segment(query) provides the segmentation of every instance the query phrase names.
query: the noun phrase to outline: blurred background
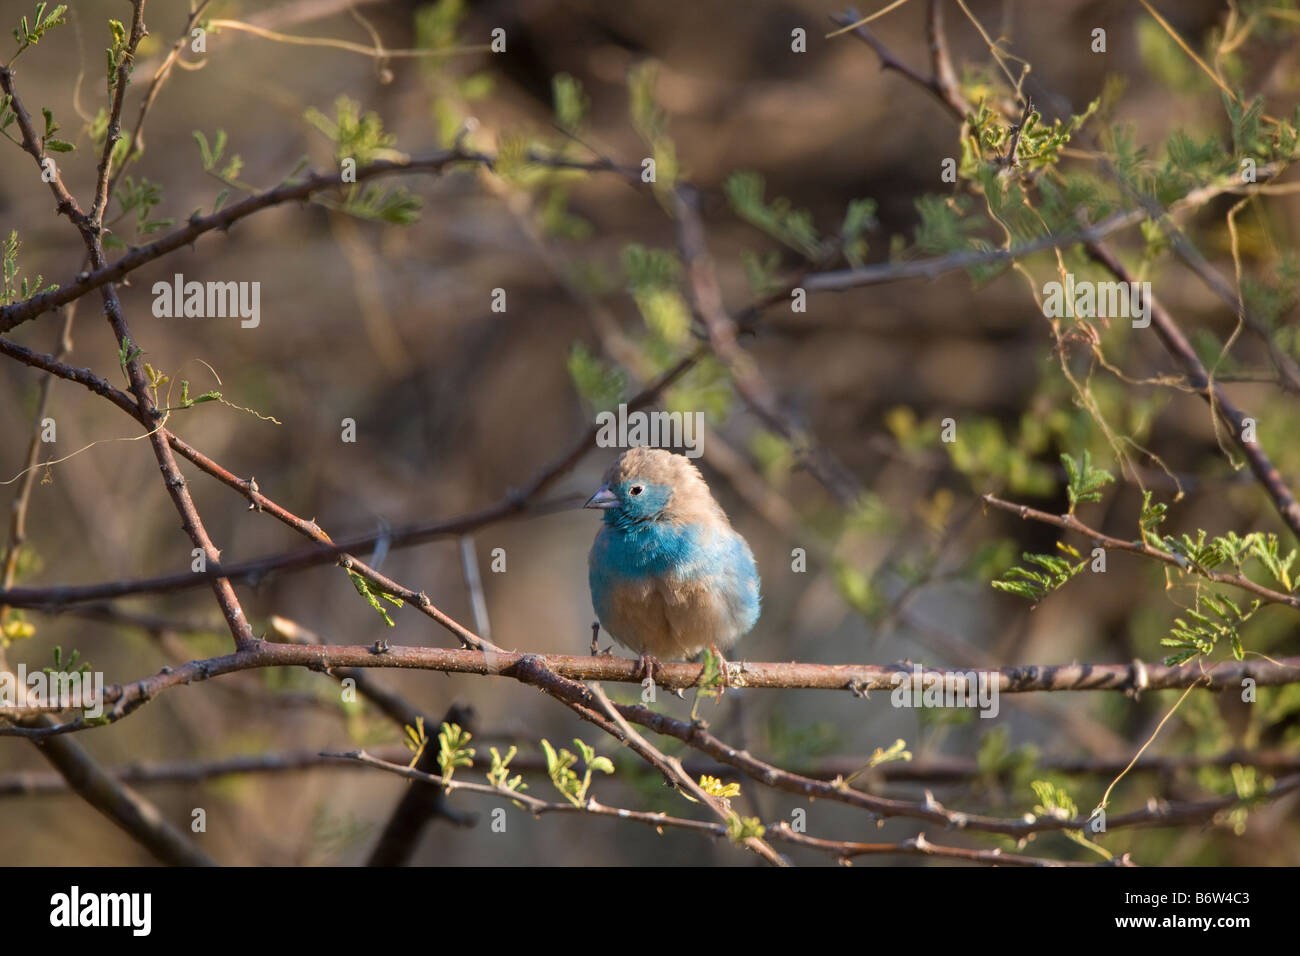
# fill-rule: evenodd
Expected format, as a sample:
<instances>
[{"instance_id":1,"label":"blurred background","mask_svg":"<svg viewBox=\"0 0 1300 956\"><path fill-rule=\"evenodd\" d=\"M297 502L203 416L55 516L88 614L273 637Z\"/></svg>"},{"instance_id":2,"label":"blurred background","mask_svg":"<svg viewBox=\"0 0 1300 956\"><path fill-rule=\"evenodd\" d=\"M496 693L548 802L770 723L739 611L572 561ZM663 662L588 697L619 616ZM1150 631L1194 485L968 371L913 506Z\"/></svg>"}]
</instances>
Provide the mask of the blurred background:
<instances>
[{"instance_id":1,"label":"blurred background","mask_svg":"<svg viewBox=\"0 0 1300 956\"><path fill-rule=\"evenodd\" d=\"M1159 660L1161 639L1193 598L1154 565L1115 553L1106 574L1083 574L1037 607L989 587L1024 551L1053 552L1056 532L978 506L986 490L1060 514L1066 507L1060 453L1086 450L1120 478L1083 517L1118 537L1136 538L1142 484L1171 505L1168 532L1285 531L1261 489L1221 451L1204 402L1146 379L1177 372L1153 337L1101 324L1105 353L1131 381L1101 369L1084 346L1060 356L1025 275L1010 271L977 282L967 273L810 296L805 314L774 306L743 341L788 416L808 429L857 483L848 504L819 484L708 362L664 398L669 407L708 414L702 470L737 528L751 542L763 578L764 616L731 656L749 660L970 666ZM653 194L612 175L468 170L391 179L422 201L415 223L371 222L316 203L277 206L137 271L118 293L147 362L196 394L217 388L225 399L176 413L169 426L198 448L336 538L453 515L496 502L574 442L593 420L691 345L680 311L649 293L685 288L646 277L675 254L675 224ZM920 254L918 198L961 191L939 179L941 158L959 155L955 124L938 103L850 36L827 40L834 3L360 2L215 3L206 14L285 34L401 49L482 45L503 27L508 51L385 59L214 26L204 55L187 51L147 116L144 153L126 172L162 191L148 218L182 220L241 192L216 176L238 154L237 184L274 187L300 163L330 168L341 94L380 119L394 149L416 158L447 146L472 115L468 144L490 152L538 148L637 166L651 147L628 90L649 90L658 106L655 154L701 189L703 220L731 311L807 265L797 251L738 216L725 184L736 171L754 171L824 236L835 236L851 199L875 201L855 254L867 263ZM916 761L968 761L958 781L911 783L874 770L857 785L918 800L928 785L946 807L1017 817L1035 805L1030 780L1057 780L1087 812L1115 773L1064 774L1061 761L1127 762L1178 698L1178 692L1004 695L999 718L893 709L886 695L748 689L699 705L717 735L789 769L846 774L901 737ZM169 573L189 566L190 549L137 425L109 404L59 380L48 399L62 462L42 470L32 493L20 585L88 583ZM1221 94L1136 3L973 2L970 12L1033 68L1026 87L1047 120L1081 113L1108 88L1095 131L1118 125L1158 164L1174 130L1228 139ZM306 671L254 671L170 691L122 722L76 737L106 767L366 747L403 756L400 730L373 709L341 706L336 682ZM181 828L204 807L202 847L224 864L363 864L407 784L367 769L316 768L139 786ZM474 534L493 641L509 649L585 654L593 618L585 562L599 517L576 509L489 526ZM411 850L413 864L751 864L746 853L692 834L508 809L508 833L489 832L490 802L458 794L449 803L478 826L432 822ZM691 815L697 811L556 702L508 679L374 670L373 676L431 716L456 703L472 709L477 780L489 744L537 762L539 738L570 747L578 735L618 762L592 789L603 804ZM1266 688L1253 708L1224 695L1193 692L1147 753L1186 761L1184 769L1131 773L1111 797L1114 810L1234 792L1228 762L1208 759L1241 748L1275 756L1260 776L1298 769L1300 697ZM231 646L208 590L118 602L122 611L169 622L163 627L27 612L34 634L8 647L9 663L40 667L74 648L112 684ZM129 18L126 3L87 0L16 65L27 106L49 106L77 150L60 156L65 183L88 206L109 17ZM324 566L237 588L257 634L278 614L334 644L452 645L452 639L411 609L393 609L390 629L336 567ZM0 791L0 843L10 864L149 864L150 856L74 796L18 793ZM1300 864L1294 794L1222 826L1113 831L1099 842L1142 863ZM23 152L0 143L0 232L19 231L21 274L65 284L82 266L81 244ZM1259 295L1273 295L1276 341L1294 354L1294 285L1285 280L1300 208L1281 194L1240 214L1241 245ZM1274 116L1290 116L1300 91L1300 50L1286 20L1259 14L1260 25L1224 68ZM297 549L304 540L183 462L199 511L226 561ZM741 781L737 808L773 823L805 808L810 833L842 839L901 840L919 827L772 791ZM188 280L261 282L261 321L154 318L152 284L180 272ZM473 625L460 541L452 539L387 553L380 570ZM1234 328L1233 312L1168 255L1142 260L1158 296L1212 359ZM1292 488L1300 477L1294 395L1251 381L1230 384ZM41 378L8 360L0 368L0 479L23 469ZM93 293L76 306L69 361L123 384L112 336ZM124 116L133 126L144 87L187 21L185 4L154 3ZM952 56L964 83L997 82L984 40L957 6L944 4ZM926 71L925 3L916 0L871 25L900 59ZM1169 23L1199 51L1220 41L1229 9L1215 2L1166 3ZM1184 222L1206 257L1231 277L1225 198ZM1248 646L1277 657L1296 650L1294 612L1265 607L1250 623ZM1126 473L1062 369L1076 374L1114 430L1149 450ZM28 742L0 739L0 781L51 770ZM589 496L616 451L596 448L552 490ZM1248 379L1268 365L1263 344L1243 336L1220 371ZM24 324L10 337L43 353L57 347L63 313ZM556 127L556 75L570 98L587 104L577 142ZM1042 835L1028 851L1066 860L1098 858L1059 834ZM227 139L222 160L206 172L194 132ZM113 228L124 244L144 243L132 212ZM1134 257L1151 253L1135 228L1115 242ZM2 0L0 25L16 24L32 5ZM945 834L953 844L1013 847L997 837ZM544 773L527 772L531 794L556 797ZM940 419L957 421L957 445L938 442ZM655 705L684 719L692 696ZM1035 258L1037 283L1053 277L1051 257ZM914 858L867 859L859 865L916 865ZM1106 53L1090 50L1095 27L1107 30ZM792 571L792 548L807 550L807 571ZM345 418L356 421L356 442L340 441Z\"/></svg>"}]
</instances>

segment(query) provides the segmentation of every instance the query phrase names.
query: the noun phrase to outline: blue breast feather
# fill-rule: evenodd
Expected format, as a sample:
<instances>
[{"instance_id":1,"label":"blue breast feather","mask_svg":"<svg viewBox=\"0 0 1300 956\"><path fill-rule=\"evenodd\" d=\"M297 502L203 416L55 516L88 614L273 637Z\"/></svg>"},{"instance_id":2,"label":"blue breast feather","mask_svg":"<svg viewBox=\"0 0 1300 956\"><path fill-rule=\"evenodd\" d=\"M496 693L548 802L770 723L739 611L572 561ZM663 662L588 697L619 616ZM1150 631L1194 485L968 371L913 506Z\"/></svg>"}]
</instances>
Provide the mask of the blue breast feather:
<instances>
[{"instance_id":1,"label":"blue breast feather","mask_svg":"<svg viewBox=\"0 0 1300 956\"><path fill-rule=\"evenodd\" d=\"M625 582L672 576L679 581L706 584L734 609L737 632L742 635L752 629L759 615L760 601L758 572L751 552L744 539L726 526L675 525L670 522L651 522L621 527L608 523L597 537L591 556L589 575L591 589L598 614L605 615L602 605Z\"/></svg>"}]
</instances>

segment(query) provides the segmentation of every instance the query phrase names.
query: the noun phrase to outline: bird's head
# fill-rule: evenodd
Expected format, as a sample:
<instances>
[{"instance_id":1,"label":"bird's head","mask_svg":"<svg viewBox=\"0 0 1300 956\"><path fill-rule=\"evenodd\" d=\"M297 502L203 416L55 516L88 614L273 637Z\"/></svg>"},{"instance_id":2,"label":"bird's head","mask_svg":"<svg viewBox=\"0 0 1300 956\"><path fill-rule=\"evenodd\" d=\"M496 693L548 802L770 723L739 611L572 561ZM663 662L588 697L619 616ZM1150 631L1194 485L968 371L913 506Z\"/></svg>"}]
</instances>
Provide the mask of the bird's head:
<instances>
[{"instance_id":1,"label":"bird's head","mask_svg":"<svg viewBox=\"0 0 1300 956\"><path fill-rule=\"evenodd\" d=\"M720 512L697 469L687 458L661 449L637 447L625 452L606 473L601 486L583 507L604 510L604 520L609 524L630 525L661 521L686 522L704 515L715 516Z\"/></svg>"}]
</instances>

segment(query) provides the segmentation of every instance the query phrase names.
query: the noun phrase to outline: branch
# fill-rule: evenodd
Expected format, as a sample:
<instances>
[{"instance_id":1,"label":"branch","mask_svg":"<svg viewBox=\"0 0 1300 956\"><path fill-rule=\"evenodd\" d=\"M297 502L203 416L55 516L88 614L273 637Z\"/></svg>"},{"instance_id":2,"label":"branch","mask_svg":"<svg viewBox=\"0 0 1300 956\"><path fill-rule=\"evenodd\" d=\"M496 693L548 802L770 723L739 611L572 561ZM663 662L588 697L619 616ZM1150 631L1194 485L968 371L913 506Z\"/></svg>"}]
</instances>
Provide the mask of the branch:
<instances>
[{"instance_id":1,"label":"branch","mask_svg":"<svg viewBox=\"0 0 1300 956\"><path fill-rule=\"evenodd\" d=\"M1064 248L1106 236L1140 222L1146 217L1140 210L1130 210L1112 214L1098 223L1075 232L1046 236L1004 249L992 249L985 251L966 251L933 258L898 262L889 262L848 269L814 273L805 278L803 286L808 292L839 291L912 279L933 280L945 274L978 266L1009 262L1037 252Z\"/></svg>"},{"instance_id":2,"label":"branch","mask_svg":"<svg viewBox=\"0 0 1300 956\"><path fill-rule=\"evenodd\" d=\"M257 667L297 665L324 672L338 666L411 668L506 676L541 689L616 738L625 739L618 726L597 712L599 700L579 678L639 683L641 672L638 661L609 657L572 657L408 647L309 646L257 643L223 657L193 661L126 685L104 689L107 723L115 723L167 689ZM640 705L615 705L621 718L674 738L768 786L809 797L821 797L861 808L881 817L905 817L956 827L1020 836L1047 830L1083 829L1088 819L1002 819L948 810L928 796L922 803L871 796L852 789L840 781L822 781L778 768L716 738L702 724L677 720ZM997 672L999 692L1017 693L1040 689L1156 689L1196 685L1218 690L1249 676L1261 685L1300 681L1300 659L1278 661L1224 662L1205 672L1154 665L1005 668ZM894 667L727 663L731 687L805 686L855 690L892 688ZM1167 825L1192 820L1212 820L1218 812L1245 802L1235 797L1188 805L1155 804L1140 811L1109 817L1107 827ZM0 727L0 735L38 739L84 730L90 726L82 717L52 727ZM696 664L662 663L656 672L663 687L690 686L702 672ZM1278 781L1269 799L1300 788L1299 774ZM784 678L792 669L814 679L800 685ZM865 678L869 685L835 683L858 677ZM632 750L654 763L632 740ZM966 672L937 670L926 674L962 674Z\"/></svg>"},{"instance_id":3,"label":"branch","mask_svg":"<svg viewBox=\"0 0 1300 956\"><path fill-rule=\"evenodd\" d=\"M171 687L256 668L297 665L321 672L340 667L410 669L522 678L543 667L555 677L570 681L596 680L640 684L645 674L637 660L605 655L544 655L502 650L489 653L456 648L368 645L296 645L257 640L233 654L191 661L128 684L105 687L104 700L112 709L105 714L113 723ZM923 679L951 682L983 673L998 693L1015 693L1105 690L1131 692L1186 688L1194 685L1217 691L1238 687L1247 677L1263 687L1300 682L1300 657L1276 660L1222 661L1205 671L1138 661L1128 664L1023 665L992 669L922 668ZM836 690L867 696L872 691L892 691L899 685L898 674L910 675L913 663L904 661L888 665L726 661L727 677L731 687ZM695 687L704 670L701 664L665 661L655 668L656 682L666 689ZM86 728L79 719L56 729L0 728L0 735L37 737Z\"/></svg>"},{"instance_id":4,"label":"branch","mask_svg":"<svg viewBox=\"0 0 1300 956\"><path fill-rule=\"evenodd\" d=\"M382 538L395 548L412 546L441 537L460 534L516 515L548 513L566 504L562 502L533 503L533 499L552 485L596 445L597 428L593 425L565 452L537 472L523 487L510 492L498 503L461 516L333 541L314 523L301 519L259 492L253 480L241 480L167 430L159 431L171 446L203 470L248 497L252 505L321 543L316 547L224 566L210 560L205 572L184 572L144 580L75 587L0 590L0 602L16 606L40 606L50 609L69 604L140 594L183 590L216 580L257 580L273 570L296 570L350 559L352 569L382 589L412 604L475 647L481 639L435 609L421 592L412 591L377 573L349 554L372 546ZM0 338L0 353L76 382L107 398L139 420L139 406L133 399L86 369L77 369ZM649 405L698 360L703 348L684 356L627 403L630 411ZM35 603L22 603L30 597Z\"/></svg>"},{"instance_id":5,"label":"branch","mask_svg":"<svg viewBox=\"0 0 1300 956\"><path fill-rule=\"evenodd\" d=\"M106 284L118 281L142 266L194 242L201 236L214 230L226 232L237 222L261 210L291 202L308 200L320 192L343 185L338 172L311 174L301 181L285 183L250 196L207 216L192 215L187 224L145 245L132 247L112 264L103 263L61 287L0 308L0 333L4 333L46 312L66 304ZM361 183L381 176L424 172L439 174L452 165L463 163L491 168L496 159L488 154L466 150L459 146L421 158L398 160L376 160L355 169L355 182ZM608 161L586 163L534 153L527 158L530 163L556 169L568 169L595 172L614 172L626 177L630 173ZM0 82L7 93L10 89L6 72L0 67ZM80 216L79 209L69 193L65 199ZM63 186L57 176L52 186ZM34 155L40 158L39 147Z\"/></svg>"},{"instance_id":6,"label":"branch","mask_svg":"<svg viewBox=\"0 0 1300 956\"><path fill-rule=\"evenodd\" d=\"M1055 515L1001 499L991 494L983 494L981 499L993 507L1018 515L1021 519L1037 521L1079 534L1109 550L1117 550L1145 556L1217 583L1235 586L1258 596L1266 601L1300 609L1300 596L1271 589L1259 584L1240 573L1231 574L1201 569L1171 553L1152 546L1141 540L1124 540L1106 535L1084 524L1071 514Z\"/></svg>"},{"instance_id":7,"label":"branch","mask_svg":"<svg viewBox=\"0 0 1300 956\"><path fill-rule=\"evenodd\" d=\"M1264 344L1276 374L1271 380L1288 392L1300 395L1300 366L1292 357L1277 346L1264 320L1245 303L1244 299L1222 275L1214 269L1202 254L1152 197L1142 196L1140 200L1147 212L1147 217L1158 225L1174 251L1187 267L1197 274L1204 284L1238 315L1247 328ZM1131 185L1123 182L1107 161L1103 167L1128 190L1132 190ZM1229 377L1215 375L1216 381L1229 381Z\"/></svg>"},{"instance_id":8,"label":"branch","mask_svg":"<svg viewBox=\"0 0 1300 956\"><path fill-rule=\"evenodd\" d=\"M43 163L45 159L39 139L32 124L30 115L17 95L13 82L14 74L8 66L0 65L0 89L10 98L10 107L14 112L19 129L21 147L33 157L44 174ZM70 219L85 236L89 220L63 182L59 167L55 162L51 167L53 175L49 179L49 186L55 198L57 211ZM7 306L0 310L0 331L8 331L12 326L5 324L4 314L14 306Z\"/></svg>"},{"instance_id":9,"label":"branch","mask_svg":"<svg viewBox=\"0 0 1300 956\"><path fill-rule=\"evenodd\" d=\"M111 284L100 287L104 310L122 355L133 355L124 365L139 412L162 473L167 491L182 519L182 528L197 547L202 550L208 562L219 562L220 552L211 541L199 516L165 437L159 434L162 416L154 403L138 349L127 327L115 288ZM98 199L93 214L88 216L81 211L56 175L52 186L60 200L60 211L65 211L78 230L88 253L91 267L98 269L107 265L102 242L102 229L97 217L103 214ZM215 577L210 584L237 646L252 640L252 633L229 581ZM136 47L146 32L143 22L143 0L133 0L133 24L130 39L118 69L118 84L114 110L120 116L121 102ZM28 114L13 87L11 70L0 67L0 85L9 96L20 126L24 147L41 166L42 158ZM100 167L101 190L106 187L108 157L108 152ZM66 210L63 197L72 204ZM110 125L117 121L111 115Z\"/></svg>"},{"instance_id":10,"label":"branch","mask_svg":"<svg viewBox=\"0 0 1300 956\"><path fill-rule=\"evenodd\" d=\"M325 672L337 681L352 680L357 693L368 700L401 730L407 726L414 727L423 719L426 726L437 726L429 715L409 703L401 696L376 682L371 674L359 668L333 668ZM278 616L271 616L272 629L288 642L305 646L322 646L323 643L317 635L289 620ZM468 715L459 713L455 716L464 717L467 723Z\"/></svg>"},{"instance_id":11,"label":"branch","mask_svg":"<svg viewBox=\"0 0 1300 956\"><path fill-rule=\"evenodd\" d=\"M40 437L54 376L46 375L41 377L32 433L25 462L25 471L17 494L11 506L11 517L8 538L0 568L0 588L10 588L16 578L19 553L26 539L26 518L36 477L43 444ZM76 308L70 308L65 317L54 359L59 360L71 350L71 331ZM0 604L0 628L5 624L9 610L8 606ZM0 670L5 666L4 640L0 638Z\"/></svg>"},{"instance_id":12,"label":"branch","mask_svg":"<svg viewBox=\"0 0 1300 956\"><path fill-rule=\"evenodd\" d=\"M947 89L940 82L937 77L926 77L899 59L865 26L858 26L850 32L853 36L870 46L878 57L882 70L894 70L929 92L960 122L965 118L964 104L959 100L952 100ZM848 27L861 19L852 9L843 14L829 16L831 21L841 27ZM931 7L931 17L935 16L934 10L937 4Z\"/></svg>"},{"instance_id":13,"label":"branch","mask_svg":"<svg viewBox=\"0 0 1300 956\"><path fill-rule=\"evenodd\" d=\"M143 128L148 114L184 48L191 42L191 31L198 23L212 0L200 0L192 8L183 29L166 56L155 72L140 104L134 128L130 138L130 145L119 167L111 173L107 183L106 194L110 198L120 178L128 166L144 152Z\"/></svg>"},{"instance_id":14,"label":"branch","mask_svg":"<svg viewBox=\"0 0 1300 956\"><path fill-rule=\"evenodd\" d=\"M687 797L708 807L722 822L724 828L733 821L738 821L727 800L710 794L687 773L677 758L668 756L653 747L636 731L631 727L610 700L599 683L593 683L589 689L604 711L616 723L623 734L625 745L641 750L654 758L656 766L666 768L678 789ZM749 836L740 841L770 864L780 867L790 866L789 861L779 855L759 836Z\"/></svg>"},{"instance_id":15,"label":"branch","mask_svg":"<svg viewBox=\"0 0 1300 956\"><path fill-rule=\"evenodd\" d=\"M427 824L435 818L443 817L459 827L472 825L473 819L452 810L448 805L446 789L422 780L406 789L390 816L366 864L372 867L405 865L416 848L421 833ZM445 723L458 725L467 730L472 729L472 711L453 704L436 725L424 722L426 734L435 735L437 727ZM439 748L435 746L436 740L431 740L420 755L414 769L429 774L438 766Z\"/></svg>"},{"instance_id":16,"label":"branch","mask_svg":"<svg viewBox=\"0 0 1300 956\"><path fill-rule=\"evenodd\" d=\"M299 750L290 752L249 754L206 760L143 763L137 762L104 769L113 778L127 784L140 785L169 784L197 784L226 777L250 774L277 774L316 769L341 768L337 762L324 758L315 750ZM55 796L69 793L68 783L61 775L49 772L11 771L0 775L0 797ZM406 751L401 747L392 747L377 751L382 758L397 761Z\"/></svg>"},{"instance_id":17,"label":"branch","mask_svg":"<svg viewBox=\"0 0 1300 956\"><path fill-rule=\"evenodd\" d=\"M105 140L98 168L94 202L89 217L92 234L99 236L108 202L112 157L115 147L121 136L121 116L138 46L148 33L143 20L144 0L132 0L133 11L131 29L126 48L116 68L107 122Z\"/></svg>"},{"instance_id":18,"label":"branch","mask_svg":"<svg viewBox=\"0 0 1300 956\"><path fill-rule=\"evenodd\" d=\"M1002 852L1000 848L989 850L970 849L934 844L927 839L924 833L896 844L876 844L830 841L795 833L785 821L780 821L765 834L776 840L782 840L806 847L834 853L843 863L859 856L888 855L932 856L1002 866L1055 867L1084 867L1093 868L1113 866L1126 867L1134 866L1128 853L1107 861L1059 861Z\"/></svg>"},{"instance_id":19,"label":"branch","mask_svg":"<svg viewBox=\"0 0 1300 956\"><path fill-rule=\"evenodd\" d=\"M606 806L589 797L583 805L546 801L526 793L505 790L494 786L441 777L379 759L362 750L343 753L322 754L325 758L354 762L415 781L444 789L449 792L462 791L509 800L537 817L554 813L606 816L659 828L667 827L687 830L720 838L730 838L726 824L693 820L656 812L639 811ZM925 855L998 865L1029 866L1096 866L1107 864L1061 862L1014 854L1006 854L999 850L978 850L932 844L923 835L895 844L872 844L822 839L794 832L784 821L766 829L765 835L779 841L829 853L843 861L859 856L874 855ZM1130 865L1126 854L1116 865Z\"/></svg>"},{"instance_id":20,"label":"branch","mask_svg":"<svg viewBox=\"0 0 1300 956\"><path fill-rule=\"evenodd\" d=\"M1019 167L1019 148L1022 134L1034 110L1032 97L1026 97L1020 120L1010 127L1010 139L1006 155L1001 158L1001 163L1004 167L1011 168Z\"/></svg>"},{"instance_id":21,"label":"branch","mask_svg":"<svg viewBox=\"0 0 1300 956\"><path fill-rule=\"evenodd\" d=\"M932 75L930 82L939 91L941 99L959 122L964 122L971 109L962 94L952 63L946 40L942 7L944 0L930 0L927 12L927 40L930 48Z\"/></svg>"},{"instance_id":22,"label":"branch","mask_svg":"<svg viewBox=\"0 0 1300 956\"><path fill-rule=\"evenodd\" d=\"M327 758L314 749L248 754L212 759L131 763L105 768L105 772L124 783L134 785L196 784L232 776L285 774L320 769L356 769ZM970 756L937 756L921 760L892 762L863 771L862 757L834 757L790 769L794 772L822 781L856 774L854 785L925 783L935 785L966 783L991 773ZM1130 771L1168 774L1207 767L1251 766L1273 775L1300 773L1300 754L1276 750L1263 751L1232 750L1210 755L1185 754L1141 757ZM0 798L56 796L70 792L66 781L57 773L18 770L0 773ZM1034 768L1069 775L1097 775L1112 778L1130 765L1130 758L1057 757L1039 759ZM724 774L733 769L716 761L688 760L682 764L691 776ZM523 772L545 772L548 766L540 754L519 754L510 762L511 769ZM403 746L376 748L374 755L394 763L410 756ZM515 735L478 734L475 739L518 739ZM1011 776L1009 768L991 771L1001 779Z\"/></svg>"},{"instance_id":23,"label":"branch","mask_svg":"<svg viewBox=\"0 0 1300 956\"><path fill-rule=\"evenodd\" d=\"M207 216L193 216L186 225L143 246L132 247L112 264L103 264L54 291L43 293L0 309L0 333L7 332L38 315L66 304L108 283L118 281L145 264L192 243L206 233L216 230L226 231L236 222L264 209L290 202L304 200L328 188L342 185L338 172L313 174L298 183L287 183L254 195ZM453 149L424 158L405 161L381 160L358 167L356 177L358 183L381 176L401 172L427 171L437 173L449 165L459 162L489 163L489 157ZM0 69L0 82L4 82L4 72Z\"/></svg>"},{"instance_id":24,"label":"branch","mask_svg":"<svg viewBox=\"0 0 1300 956\"><path fill-rule=\"evenodd\" d=\"M1148 219L1147 213L1139 208L1114 213L1097 223L1074 232L1045 236L1005 248L954 253L934 258L876 264L850 269L813 273L798 282L809 294L825 291L839 292L851 289L913 279L933 280L947 273L972 267L1013 261L1036 252L1066 248L1073 245L1094 242ZM1239 191L1239 182L1226 180L1194 190L1170 206L1169 213L1194 211L1219 196ZM778 301L789 301L789 290L762 301L764 308Z\"/></svg>"},{"instance_id":25,"label":"branch","mask_svg":"<svg viewBox=\"0 0 1300 956\"><path fill-rule=\"evenodd\" d=\"M857 807L882 818L899 817L929 821L947 827L984 831L1022 837L1036 832L1085 829L1088 825L1088 818L1033 817L999 818L948 810L928 794L922 803L871 796L852 789L840 781L819 781L781 769L713 736L702 723L677 720L642 706L621 705L617 710L628 720L678 740L768 786L812 799L823 798ZM1150 803L1144 810L1107 817L1107 829L1134 826L1163 826L1195 821L1212 822L1221 811L1252 802L1233 796L1192 804ZM520 663L516 678L546 689L550 694L582 705L593 697L584 685L564 681L535 656ZM1263 799L1272 799L1300 789L1300 773L1279 781Z\"/></svg>"},{"instance_id":26,"label":"branch","mask_svg":"<svg viewBox=\"0 0 1300 956\"><path fill-rule=\"evenodd\" d=\"M1269 457L1258 443L1245 441L1243 421L1247 416L1227 396L1219 385L1213 381L1174 319L1165 309L1153 299L1149 302L1152 324L1165 348L1185 369L1193 388L1228 426L1234 442L1245 456L1253 473L1294 535L1300 538L1300 506ZM1122 281L1131 283L1136 281L1113 252L1099 242L1088 242L1087 247L1088 254Z\"/></svg>"},{"instance_id":27,"label":"branch","mask_svg":"<svg viewBox=\"0 0 1300 956\"><path fill-rule=\"evenodd\" d=\"M1170 353L1185 369L1195 390L1210 404L1212 409L1231 429L1234 441L1245 455L1252 470L1293 534L1300 538L1300 506L1268 456L1258 444L1244 441L1241 420L1246 417L1227 397L1209 375L1175 320L1153 300L1150 305L1153 324L1161 341ZM897 66L898 61L886 47L868 33L869 38L863 37L873 48L885 67L891 67L940 98L959 121L964 121L964 114L945 100L934 78L925 78L915 71ZM1093 236L1084 241L1088 254L1122 281L1132 283L1134 278L1112 252L1100 242L1100 236ZM1142 219L1151 218L1148 210L1141 208L1120 215ZM935 50L936 36L941 36L941 23L932 22L931 48ZM855 22L850 18L845 24Z\"/></svg>"},{"instance_id":28,"label":"branch","mask_svg":"<svg viewBox=\"0 0 1300 956\"><path fill-rule=\"evenodd\" d=\"M688 275L694 312L705 327L710 350L727 369L738 393L765 424L790 442L796 456L808 471L844 505L850 505L862 495L862 488L855 475L822 446L808 430L798 425L782 412L773 390L754 362L737 342L738 324L727 313L697 207L697 196L691 188L679 186L674 192L674 209L678 222L679 244Z\"/></svg>"}]
</instances>

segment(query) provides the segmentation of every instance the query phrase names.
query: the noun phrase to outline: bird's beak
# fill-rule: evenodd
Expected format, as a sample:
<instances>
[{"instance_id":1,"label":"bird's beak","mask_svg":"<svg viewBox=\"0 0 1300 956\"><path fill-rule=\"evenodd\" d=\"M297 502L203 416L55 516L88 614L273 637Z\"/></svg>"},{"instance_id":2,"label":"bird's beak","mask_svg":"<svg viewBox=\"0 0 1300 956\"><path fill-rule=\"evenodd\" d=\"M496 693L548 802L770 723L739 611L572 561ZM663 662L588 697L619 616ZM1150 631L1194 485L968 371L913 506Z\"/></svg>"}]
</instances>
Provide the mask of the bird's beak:
<instances>
[{"instance_id":1,"label":"bird's beak","mask_svg":"<svg viewBox=\"0 0 1300 956\"><path fill-rule=\"evenodd\" d=\"M606 486L602 486L591 497L585 504L584 508L605 510L617 507L619 503L617 496Z\"/></svg>"}]
</instances>

